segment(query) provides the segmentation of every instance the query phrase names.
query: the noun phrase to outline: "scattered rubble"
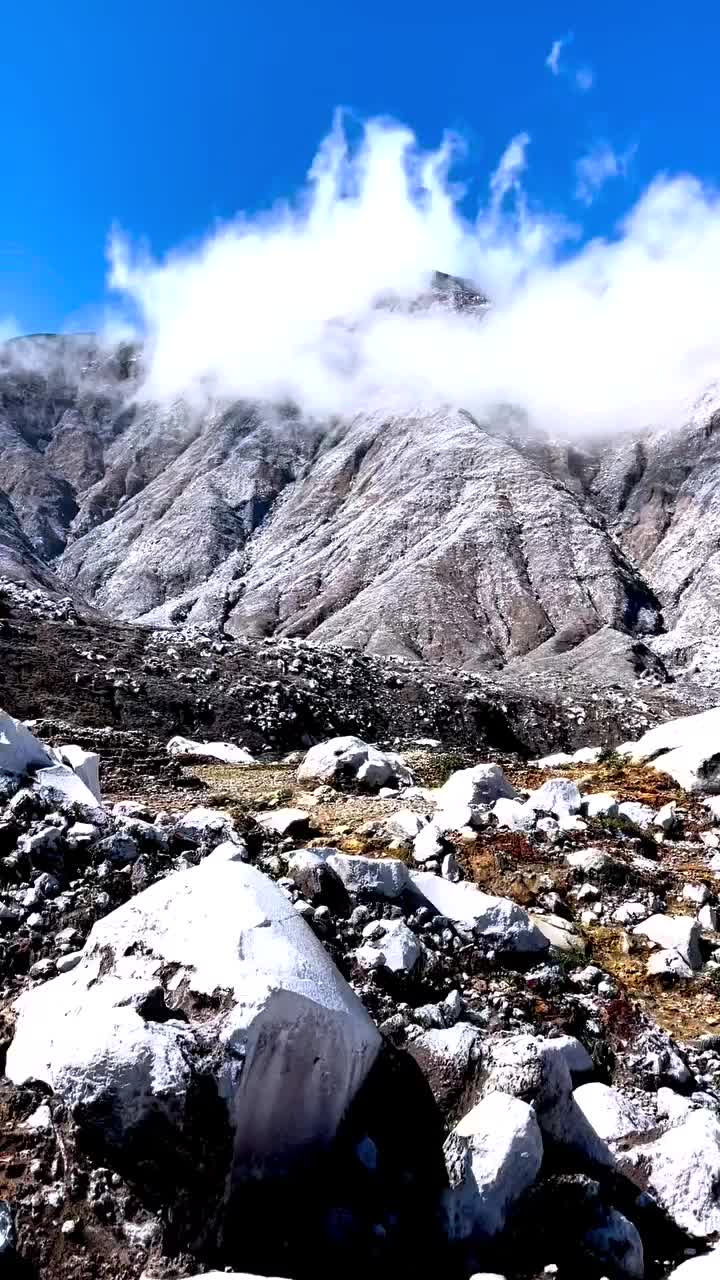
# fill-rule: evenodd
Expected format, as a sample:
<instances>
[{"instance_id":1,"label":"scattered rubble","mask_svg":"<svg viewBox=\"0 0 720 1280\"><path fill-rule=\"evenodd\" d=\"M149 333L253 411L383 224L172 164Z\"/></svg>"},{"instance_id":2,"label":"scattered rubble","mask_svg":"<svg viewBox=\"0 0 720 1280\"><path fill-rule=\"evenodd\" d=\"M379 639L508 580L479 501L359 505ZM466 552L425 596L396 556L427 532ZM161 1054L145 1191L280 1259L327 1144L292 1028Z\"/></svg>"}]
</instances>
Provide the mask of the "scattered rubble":
<instances>
[{"instance_id":1,"label":"scattered rubble","mask_svg":"<svg viewBox=\"0 0 720 1280\"><path fill-rule=\"evenodd\" d=\"M712 869L714 811L646 764L602 756L533 769L514 756L467 765L433 745L389 753L357 738L339 752L331 742L277 766L205 760L190 753L166 775L167 753L153 757L151 781L119 800L100 737L73 751L8 720L6 738L22 745L24 768L5 775L0 823L0 957L6 1078L0 1085L0 1121L12 1138L1 1170L0 1250L31 1262L48 1280L187 1276L217 1263L259 1276L393 1275L408 1266L418 1275L533 1277L658 1280L704 1265L720 1227L720 935L720 875ZM305 769L311 753L334 767L324 779ZM548 1244L561 1205L567 1206L560 1248ZM261 1228L271 1212L279 1226L271 1240ZM223 797L209 783L222 769ZM58 769L68 784L47 786Z\"/></svg>"}]
</instances>

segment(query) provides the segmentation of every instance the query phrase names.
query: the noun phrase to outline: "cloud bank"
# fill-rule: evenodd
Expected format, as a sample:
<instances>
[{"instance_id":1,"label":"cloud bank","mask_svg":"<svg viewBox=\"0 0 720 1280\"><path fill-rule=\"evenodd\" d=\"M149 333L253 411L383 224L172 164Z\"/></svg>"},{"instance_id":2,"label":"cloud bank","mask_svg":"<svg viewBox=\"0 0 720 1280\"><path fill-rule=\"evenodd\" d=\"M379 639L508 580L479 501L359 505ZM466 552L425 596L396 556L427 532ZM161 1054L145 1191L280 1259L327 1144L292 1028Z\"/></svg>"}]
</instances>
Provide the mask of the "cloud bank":
<instances>
[{"instance_id":1,"label":"cloud bank","mask_svg":"<svg viewBox=\"0 0 720 1280\"><path fill-rule=\"evenodd\" d=\"M215 229L203 242L156 262L115 234L110 245L110 282L139 317L146 337L147 396L166 401L180 397L295 401L306 415L349 415L366 409L398 414L439 406L461 406L483 419L499 405L514 405L550 435L605 433L681 423L690 405L720 374L720 196L691 176L657 178L627 215L613 238L584 244L564 218L531 208L522 183L531 143L526 133L512 139L490 179L487 195L471 218L450 174L459 141L448 136L434 153L422 152L408 128L378 120L367 124L360 147L352 149L339 120L313 162L306 187L292 202L261 217L242 216ZM435 269L468 278L493 300L482 314L409 305L425 292Z\"/></svg>"}]
</instances>

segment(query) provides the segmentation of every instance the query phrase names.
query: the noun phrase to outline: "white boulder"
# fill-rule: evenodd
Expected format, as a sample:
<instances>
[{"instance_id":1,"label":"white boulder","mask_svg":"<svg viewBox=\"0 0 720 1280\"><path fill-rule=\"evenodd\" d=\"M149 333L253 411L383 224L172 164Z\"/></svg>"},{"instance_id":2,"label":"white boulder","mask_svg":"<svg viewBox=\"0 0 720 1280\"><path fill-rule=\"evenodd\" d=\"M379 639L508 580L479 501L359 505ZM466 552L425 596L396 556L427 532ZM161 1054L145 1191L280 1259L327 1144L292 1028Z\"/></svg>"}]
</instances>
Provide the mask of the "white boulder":
<instances>
[{"instance_id":1,"label":"white boulder","mask_svg":"<svg viewBox=\"0 0 720 1280\"><path fill-rule=\"evenodd\" d=\"M384 823L386 834L392 838L407 842L412 842L424 831L428 824L425 818L409 809L400 809L391 815Z\"/></svg>"},{"instance_id":2,"label":"white boulder","mask_svg":"<svg viewBox=\"0 0 720 1280\"><path fill-rule=\"evenodd\" d=\"M496 819L498 826L502 828L507 828L513 831L527 832L533 829L536 819L536 813L533 809L529 809L517 800L506 798L499 798L493 806L492 812Z\"/></svg>"},{"instance_id":3,"label":"white boulder","mask_svg":"<svg viewBox=\"0 0 720 1280\"><path fill-rule=\"evenodd\" d=\"M358 959L362 966L367 969L384 968L391 972L409 974L413 972L424 953L424 947L417 937L401 919L375 922L372 935L359 950Z\"/></svg>"},{"instance_id":4,"label":"white boulder","mask_svg":"<svg viewBox=\"0 0 720 1280\"><path fill-rule=\"evenodd\" d=\"M589 764L596 763L602 753L602 747L587 747L580 749L573 753L558 752L533 761L534 766L541 768L557 768L569 765L580 764Z\"/></svg>"},{"instance_id":5,"label":"white boulder","mask_svg":"<svg viewBox=\"0 0 720 1280\"><path fill-rule=\"evenodd\" d=\"M531 913L530 918L534 926L543 936L553 950L571 954L575 953L584 954L587 949L587 944L572 922L553 914L542 915Z\"/></svg>"},{"instance_id":6,"label":"white boulder","mask_svg":"<svg viewBox=\"0 0 720 1280\"><path fill-rule=\"evenodd\" d=\"M337 852L326 856L326 862L338 876L348 891L354 894L360 893L387 899L396 899L409 887L409 876L406 866L400 859L388 858L371 858L359 855L348 855Z\"/></svg>"},{"instance_id":7,"label":"white boulder","mask_svg":"<svg viewBox=\"0 0 720 1280\"><path fill-rule=\"evenodd\" d=\"M420 894L443 916L489 940L502 951L525 953L547 951L547 941L524 909L508 899L483 893L475 886L466 881L455 883L428 872L411 873L411 881Z\"/></svg>"},{"instance_id":8,"label":"white boulder","mask_svg":"<svg viewBox=\"0 0 720 1280\"><path fill-rule=\"evenodd\" d=\"M625 801L618 806L618 814L642 829L646 829L653 824L656 813L651 807L638 802L629 801Z\"/></svg>"},{"instance_id":9,"label":"white boulder","mask_svg":"<svg viewBox=\"0 0 720 1280\"><path fill-rule=\"evenodd\" d=\"M574 1092L575 1101L598 1136L609 1144L615 1143L622 1139L648 1130L653 1127L654 1121L633 1097L619 1089L600 1082L592 1082L579 1086Z\"/></svg>"},{"instance_id":10,"label":"white boulder","mask_svg":"<svg viewBox=\"0 0 720 1280\"><path fill-rule=\"evenodd\" d=\"M714 823L720 823L720 795L714 795L704 801L704 805L709 811L711 818Z\"/></svg>"},{"instance_id":11,"label":"white boulder","mask_svg":"<svg viewBox=\"0 0 720 1280\"><path fill-rule=\"evenodd\" d=\"M281 836L299 834L306 830L309 822L309 813L299 808L290 807L257 812L254 820L265 830Z\"/></svg>"},{"instance_id":12,"label":"white boulder","mask_svg":"<svg viewBox=\"0 0 720 1280\"><path fill-rule=\"evenodd\" d=\"M446 846L443 837L443 833L434 821L425 825L416 837L413 844L413 855L416 862L422 864L431 860L443 858Z\"/></svg>"},{"instance_id":13,"label":"white boulder","mask_svg":"<svg viewBox=\"0 0 720 1280\"><path fill-rule=\"evenodd\" d=\"M607 1167L612 1165L613 1157L607 1145L593 1129L573 1097L571 1072L564 1053L553 1049L553 1040L520 1033L501 1038L489 1048L490 1065L484 1086L486 1091L499 1091L521 1097L533 1105L544 1139L555 1147L567 1150L593 1164Z\"/></svg>"},{"instance_id":14,"label":"white boulder","mask_svg":"<svg viewBox=\"0 0 720 1280\"><path fill-rule=\"evenodd\" d=\"M230 743L222 742L199 742L178 735L169 740L166 747L167 753L172 757L178 758L185 756L218 761L224 763L242 765L248 765L256 763L254 757L245 749Z\"/></svg>"},{"instance_id":15,"label":"white boulder","mask_svg":"<svg viewBox=\"0 0 720 1280\"><path fill-rule=\"evenodd\" d=\"M477 806L481 804L491 804L500 798L514 798L516 794L515 790L506 778L501 767L495 763L487 762L453 772L444 784L436 791L436 802L439 810L449 810L458 805Z\"/></svg>"},{"instance_id":16,"label":"white boulder","mask_svg":"<svg viewBox=\"0 0 720 1280\"><path fill-rule=\"evenodd\" d=\"M349 778L371 789L376 789L390 784L394 786L410 786L413 781L412 775L398 754L382 751L353 736L337 737L316 745L309 750L299 767L297 776L300 781L316 780L322 782L329 782Z\"/></svg>"},{"instance_id":17,"label":"white boulder","mask_svg":"<svg viewBox=\"0 0 720 1280\"><path fill-rule=\"evenodd\" d=\"M677 950L665 949L652 954L648 960L646 970L649 976L658 976L678 980L690 980L693 976L693 971Z\"/></svg>"},{"instance_id":18,"label":"white boulder","mask_svg":"<svg viewBox=\"0 0 720 1280\"><path fill-rule=\"evenodd\" d=\"M579 813L582 802L581 794L576 784L568 779L557 778L548 780L539 788L530 793L526 803L528 809L553 815L559 818L563 818Z\"/></svg>"},{"instance_id":19,"label":"white boulder","mask_svg":"<svg viewBox=\"0 0 720 1280\"><path fill-rule=\"evenodd\" d=\"M679 1228L696 1237L706 1238L720 1231L720 1119L708 1109L700 1109L689 1114L682 1123L669 1129L653 1142L632 1147L623 1157L623 1167L627 1169L638 1168L644 1184Z\"/></svg>"},{"instance_id":20,"label":"white boulder","mask_svg":"<svg viewBox=\"0 0 720 1280\"><path fill-rule=\"evenodd\" d=\"M30 771L52 765L56 762L51 751L35 738L22 722L0 710L0 774L21 776Z\"/></svg>"},{"instance_id":21,"label":"white boulder","mask_svg":"<svg viewBox=\"0 0 720 1280\"><path fill-rule=\"evenodd\" d=\"M687 792L709 789L717 792L720 788L720 706L698 714L669 721L650 730L637 741L624 744L619 750L636 762L650 762L653 768L671 777Z\"/></svg>"},{"instance_id":22,"label":"white boulder","mask_svg":"<svg viewBox=\"0 0 720 1280\"><path fill-rule=\"evenodd\" d=\"M175 835L189 845L196 846L213 843L217 845L232 838L235 833L235 827L231 816L227 811L201 806L196 806L183 815L175 825Z\"/></svg>"},{"instance_id":23,"label":"white boulder","mask_svg":"<svg viewBox=\"0 0 720 1280\"><path fill-rule=\"evenodd\" d=\"M57 764L37 770L35 774L35 779L38 785L46 789L56 796L58 803L71 804L77 804L87 808L99 808L99 800L77 773L67 765Z\"/></svg>"},{"instance_id":24,"label":"white boulder","mask_svg":"<svg viewBox=\"0 0 720 1280\"><path fill-rule=\"evenodd\" d=\"M720 908L706 903L698 912L697 919L701 929L712 932L717 932L720 921Z\"/></svg>"},{"instance_id":25,"label":"white boulder","mask_svg":"<svg viewBox=\"0 0 720 1280\"><path fill-rule=\"evenodd\" d=\"M700 926L693 917L685 915L656 914L634 927L633 931L635 935L645 937L663 949L675 950L692 970L696 970L703 966L699 943L700 939Z\"/></svg>"},{"instance_id":26,"label":"white boulder","mask_svg":"<svg viewBox=\"0 0 720 1280\"><path fill-rule=\"evenodd\" d=\"M598 848L587 848L572 852L566 855L566 861L571 868L581 874L583 878L598 879L615 879L622 878L626 873L626 865Z\"/></svg>"},{"instance_id":27,"label":"white boulder","mask_svg":"<svg viewBox=\"0 0 720 1280\"><path fill-rule=\"evenodd\" d=\"M670 1273L667 1280L716 1280L720 1274L720 1245L708 1253L686 1260Z\"/></svg>"},{"instance_id":28,"label":"white boulder","mask_svg":"<svg viewBox=\"0 0 720 1280\"><path fill-rule=\"evenodd\" d=\"M607 817L617 816L618 810L618 802L612 794L607 793L593 793L584 797L583 804L583 811L588 818Z\"/></svg>"},{"instance_id":29,"label":"white boulder","mask_svg":"<svg viewBox=\"0 0 720 1280\"><path fill-rule=\"evenodd\" d=\"M69 766L84 783L92 793L99 804L102 800L99 775L99 757L96 753L86 751L74 744L65 744L58 749L62 762Z\"/></svg>"},{"instance_id":30,"label":"white boulder","mask_svg":"<svg viewBox=\"0 0 720 1280\"><path fill-rule=\"evenodd\" d=\"M661 807L657 812L654 818L653 824L664 832L669 834L678 825L677 804L675 801L670 801Z\"/></svg>"},{"instance_id":31,"label":"white boulder","mask_svg":"<svg viewBox=\"0 0 720 1280\"><path fill-rule=\"evenodd\" d=\"M594 1070L593 1062L587 1050L577 1038L569 1035L561 1035L556 1037L546 1038L542 1041L544 1054L555 1054L559 1055L572 1075L585 1075Z\"/></svg>"},{"instance_id":32,"label":"white boulder","mask_svg":"<svg viewBox=\"0 0 720 1280\"><path fill-rule=\"evenodd\" d=\"M377 1056L381 1036L324 949L281 891L256 869L239 860L241 853L228 843L195 867L164 878L94 925L79 964L72 971L27 992L17 1003L18 1021L5 1068L12 1081L43 1080L72 1107L101 1106L118 1140L156 1111L173 1124L182 1126L194 1073L211 1071L226 1108L232 1147L228 1176L289 1166L299 1152L328 1143ZM150 1013L165 1002L170 1016ZM171 1016L174 1006L186 1020Z\"/></svg>"},{"instance_id":33,"label":"white boulder","mask_svg":"<svg viewBox=\"0 0 720 1280\"><path fill-rule=\"evenodd\" d=\"M260 1276L254 1273L242 1273L225 1271L212 1271L189 1277L188 1280L282 1280L282 1278ZM147 1275L142 1275L139 1280L151 1280L151 1277Z\"/></svg>"},{"instance_id":34,"label":"white boulder","mask_svg":"<svg viewBox=\"0 0 720 1280\"><path fill-rule=\"evenodd\" d=\"M491 1238L503 1231L510 1210L523 1193L530 1187L539 1173L543 1157L543 1145L540 1130L532 1107L518 1098L496 1092L486 1096L459 1122L444 1144L450 1186L443 1199L449 1239L457 1241L474 1237Z\"/></svg>"}]
</instances>

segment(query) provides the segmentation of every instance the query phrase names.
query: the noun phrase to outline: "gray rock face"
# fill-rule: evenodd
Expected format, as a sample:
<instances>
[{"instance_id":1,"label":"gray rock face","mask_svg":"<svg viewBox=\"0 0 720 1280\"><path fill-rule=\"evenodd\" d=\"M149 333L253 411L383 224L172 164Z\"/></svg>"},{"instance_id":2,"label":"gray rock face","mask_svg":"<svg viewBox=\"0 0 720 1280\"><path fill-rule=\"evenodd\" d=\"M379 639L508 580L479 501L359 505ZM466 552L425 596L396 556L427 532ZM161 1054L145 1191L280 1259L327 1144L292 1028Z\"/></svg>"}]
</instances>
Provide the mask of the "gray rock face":
<instances>
[{"instance_id":1,"label":"gray rock face","mask_svg":"<svg viewBox=\"0 0 720 1280\"><path fill-rule=\"evenodd\" d=\"M0 572L76 593L116 618L222 624L234 635L283 634L471 667L508 662L520 670L529 653L538 668L562 674L570 658L594 676L649 669L662 674L662 659L720 680L720 651L711 622L720 608L719 494L720 440L711 407L699 410L683 433L654 432L639 440L562 444L540 438L511 413L483 423L459 409L400 418L373 413L333 424L302 421L292 408L243 403L199 410L180 404L162 407L136 401L142 354L126 346L105 352L90 337L50 338L7 343L0 353Z\"/></svg>"}]
</instances>

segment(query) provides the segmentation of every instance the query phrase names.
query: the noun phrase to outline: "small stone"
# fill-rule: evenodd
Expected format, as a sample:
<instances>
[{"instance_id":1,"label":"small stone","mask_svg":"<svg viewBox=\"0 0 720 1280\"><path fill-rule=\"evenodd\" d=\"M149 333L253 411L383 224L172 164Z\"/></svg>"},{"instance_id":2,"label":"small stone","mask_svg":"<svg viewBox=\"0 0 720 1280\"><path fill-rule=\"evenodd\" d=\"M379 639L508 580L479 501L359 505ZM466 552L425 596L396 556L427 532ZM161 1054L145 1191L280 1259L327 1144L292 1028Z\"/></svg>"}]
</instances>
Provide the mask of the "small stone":
<instances>
[{"instance_id":1,"label":"small stone","mask_svg":"<svg viewBox=\"0 0 720 1280\"><path fill-rule=\"evenodd\" d=\"M67 1237L75 1235L78 1230L79 1224L76 1219L67 1219L62 1223L61 1230L62 1234Z\"/></svg>"},{"instance_id":2,"label":"small stone","mask_svg":"<svg viewBox=\"0 0 720 1280\"><path fill-rule=\"evenodd\" d=\"M441 866L441 875L455 884L462 879L462 873L452 850L443 859Z\"/></svg>"},{"instance_id":3,"label":"small stone","mask_svg":"<svg viewBox=\"0 0 720 1280\"><path fill-rule=\"evenodd\" d=\"M678 823L677 812L677 805L675 801L670 801L659 810L655 816L653 825L667 833L671 832Z\"/></svg>"}]
</instances>

